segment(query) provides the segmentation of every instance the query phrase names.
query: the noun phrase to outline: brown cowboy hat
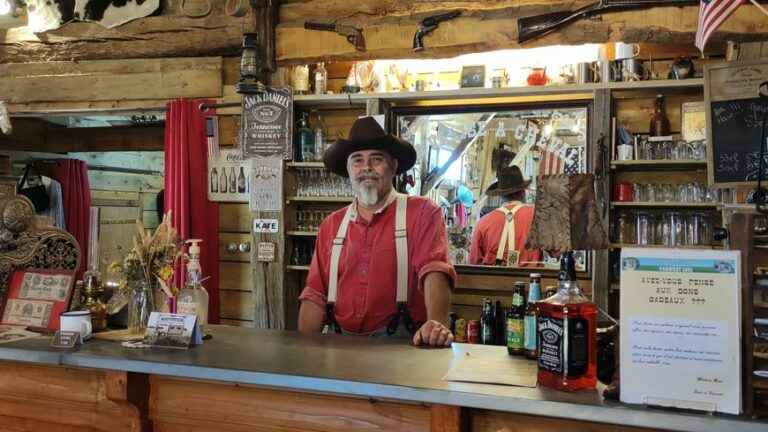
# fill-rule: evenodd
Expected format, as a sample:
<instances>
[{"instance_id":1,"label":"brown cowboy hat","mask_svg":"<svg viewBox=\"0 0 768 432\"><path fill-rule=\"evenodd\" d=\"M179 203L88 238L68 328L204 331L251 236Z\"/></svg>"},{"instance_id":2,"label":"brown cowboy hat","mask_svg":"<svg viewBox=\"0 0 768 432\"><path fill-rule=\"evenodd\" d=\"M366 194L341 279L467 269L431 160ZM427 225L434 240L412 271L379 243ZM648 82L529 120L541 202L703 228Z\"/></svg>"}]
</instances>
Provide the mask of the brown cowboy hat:
<instances>
[{"instance_id":1,"label":"brown cowboy hat","mask_svg":"<svg viewBox=\"0 0 768 432\"><path fill-rule=\"evenodd\" d=\"M368 116L357 119L350 130L348 139L340 139L325 151L323 159L326 168L332 172L343 177L348 177L347 166L347 160L350 154L363 150L381 150L386 152L398 161L397 175L406 171L415 165L417 155L413 146L408 142L385 132L379 124L373 117Z\"/></svg>"},{"instance_id":2,"label":"brown cowboy hat","mask_svg":"<svg viewBox=\"0 0 768 432\"><path fill-rule=\"evenodd\" d=\"M511 166L502 168L497 174L498 180L491 184L486 191L486 195L499 195L508 194L524 190L528 187L531 181L525 181L522 172L518 166Z\"/></svg>"}]
</instances>

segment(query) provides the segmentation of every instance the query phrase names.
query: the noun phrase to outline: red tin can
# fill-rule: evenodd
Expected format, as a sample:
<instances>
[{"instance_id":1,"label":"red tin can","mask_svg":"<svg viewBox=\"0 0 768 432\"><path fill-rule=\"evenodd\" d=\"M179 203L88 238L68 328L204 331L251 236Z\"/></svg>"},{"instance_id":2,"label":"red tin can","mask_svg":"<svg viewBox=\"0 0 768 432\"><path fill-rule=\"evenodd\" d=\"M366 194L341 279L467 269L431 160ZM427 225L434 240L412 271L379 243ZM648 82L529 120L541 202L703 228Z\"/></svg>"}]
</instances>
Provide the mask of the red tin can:
<instances>
[{"instance_id":1,"label":"red tin can","mask_svg":"<svg viewBox=\"0 0 768 432\"><path fill-rule=\"evenodd\" d=\"M480 320L470 320L467 324L467 342L473 344L480 344Z\"/></svg>"},{"instance_id":2,"label":"red tin can","mask_svg":"<svg viewBox=\"0 0 768 432\"><path fill-rule=\"evenodd\" d=\"M616 183L614 190L614 200L621 202L629 202L633 201L634 197L634 188L632 183L626 182Z\"/></svg>"}]
</instances>

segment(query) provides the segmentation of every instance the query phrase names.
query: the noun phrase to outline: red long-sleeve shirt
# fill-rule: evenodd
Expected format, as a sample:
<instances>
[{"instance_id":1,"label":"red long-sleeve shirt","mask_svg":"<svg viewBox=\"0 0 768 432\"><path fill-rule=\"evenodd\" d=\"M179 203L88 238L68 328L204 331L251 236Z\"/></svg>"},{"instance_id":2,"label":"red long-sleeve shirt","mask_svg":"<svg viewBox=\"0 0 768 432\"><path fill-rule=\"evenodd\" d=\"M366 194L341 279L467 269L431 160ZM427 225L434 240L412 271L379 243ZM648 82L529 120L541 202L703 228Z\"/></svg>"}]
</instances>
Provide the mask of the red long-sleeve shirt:
<instances>
[{"instance_id":1,"label":"red long-sleeve shirt","mask_svg":"<svg viewBox=\"0 0 768 432\"><path fill-rule=\"evenodd\" d=\"M368 222L361 217L350 221L346 239L340 256L337 301L335 307L335 319L344 330L356 333L369 333L385 327L397 313L396 296L397 261L394 236L396 201L392 202ZM455 286L456 273L448 257L447 237L441 210L431 201L422 197L408 197L406 222L408 249L408 305L412 318L419 323L427 319L423 288L424 277L431 272L443 272L449 279L451 287ZM320 227L306 285L299 300L310 301L325 309L328 290L331 246L346 211L346 207L333 213L324 220Z\"/></svg>"}]
</instances>

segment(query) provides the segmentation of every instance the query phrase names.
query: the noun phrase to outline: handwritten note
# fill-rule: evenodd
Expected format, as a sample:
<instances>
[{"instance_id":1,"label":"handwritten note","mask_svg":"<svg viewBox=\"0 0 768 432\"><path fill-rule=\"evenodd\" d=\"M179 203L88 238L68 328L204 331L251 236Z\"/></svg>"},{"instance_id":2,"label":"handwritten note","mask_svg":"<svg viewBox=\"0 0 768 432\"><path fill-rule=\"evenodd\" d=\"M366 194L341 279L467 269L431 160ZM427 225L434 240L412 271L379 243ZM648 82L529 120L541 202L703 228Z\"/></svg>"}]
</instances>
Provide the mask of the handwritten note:
<instances>
[{"instance_id":1,"label":"handwritten note","mask_svg":"<svg viewBox=\"0 0 768 432\"><path fill-rule=\"evenodd\" d=\"M719 411L737 414L740 410L740 356L739 333L740 256L738 252L724 251L660 249L656 250L627 248L622 250L621 293L620 303L621 315L621 400L625 402Z\"/></svg>"}]
</instances>

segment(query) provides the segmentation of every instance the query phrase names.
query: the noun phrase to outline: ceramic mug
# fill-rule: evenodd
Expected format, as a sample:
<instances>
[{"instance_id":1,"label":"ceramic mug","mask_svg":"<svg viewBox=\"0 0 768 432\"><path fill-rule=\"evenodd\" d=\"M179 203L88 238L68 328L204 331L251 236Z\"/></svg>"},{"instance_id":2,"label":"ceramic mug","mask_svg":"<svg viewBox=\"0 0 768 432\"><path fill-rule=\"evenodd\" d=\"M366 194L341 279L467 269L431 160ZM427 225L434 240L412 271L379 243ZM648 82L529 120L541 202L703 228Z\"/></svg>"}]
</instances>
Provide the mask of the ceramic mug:
<instances>
[{"instance_id":1,"label":"ceramic mug","mask_svg":"<svg viewBox=\"0 0 768 432\"><path fill-rule=\"evenodd\" d=\"M91 337L92 329L91 316L89 311L85 310L78 311L73 311L65 312L60 315L60 331L72 331L80 333L82 339L86 340Z\"/></svg>"},{"instance_id":2,"label":"ceramic mug","mask_svg":"<svg viewBox=\"0 0 768 432\"><path fill-rule=\"evenodd\" d=\"M628 44L620 42L615 42L615 59L618 60L628 59L637 57L640 53L640 46L637 44Z\"/></svg>"}]
</instances>

